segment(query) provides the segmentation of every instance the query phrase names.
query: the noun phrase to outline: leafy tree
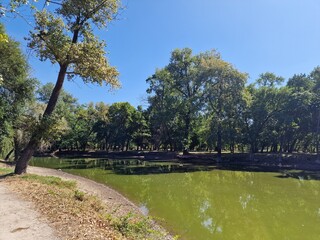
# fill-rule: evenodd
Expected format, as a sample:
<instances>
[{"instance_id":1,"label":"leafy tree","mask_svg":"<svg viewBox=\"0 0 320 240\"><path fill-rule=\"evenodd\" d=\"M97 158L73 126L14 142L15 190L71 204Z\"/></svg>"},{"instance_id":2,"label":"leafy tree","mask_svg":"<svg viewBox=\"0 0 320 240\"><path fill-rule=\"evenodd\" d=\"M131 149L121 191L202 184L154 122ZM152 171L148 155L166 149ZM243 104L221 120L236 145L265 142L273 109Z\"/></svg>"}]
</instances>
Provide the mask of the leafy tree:
<instances>
[{"instance_id":1,"label":"leafy tree","mask_svg":"<svg viewBox=\"0 0 320 240\"><path fill-rule=\"evenodd\" d=\"M240 72L230 64L222 60L216 52L212 51L201 55L201 74L204 81L204 94L207 107L206 108L207 112L212 115L212 121L214 121L215 129L217 136L217 141L218 161L221 161L222 140L223 128L228 129L236 129L236 120L238 113L239 103L242 97L242 92L244 88L244 84L246 83L247 75ZM229 136L235 134L230 132Z\"/></svg>"},{"instance_id":2,"label":"leafy tree","mask_svg":"<svg viewBox=\"0 0 320 240\"><path fill-rule=\"evenodd\" d=\"M245 125L245 135L248 142L250 146L250 158L253 159L253 153L257 152L259 140L264 129L266 125L275 115L282 111L284 106L283 102L285 98L280 89L273 84L265 84L257 88L253 83L247 87L247 93L250 93L251 97L246 99L249 101L246 101L247 105L244 112L243 117ZM264 78L264 76L268 76L270 79L270 81L266 80L265 82L271 82L275 79L280 79L272 74L260 74L261 78ZM258 86L260 80L257 80Z\"/></svg>"},{"instance_id":3,"label":"leafy tree","mask_svg":"<svg viewBox=\"0 0 320 240\"><path fill-rule=\"evenodd\" d=\"M179 122L179 108L182 104L179 98L172 89L170 82L168 79L170 76L166 70L162 69L163 70L157 70L155 74L150 78L147 79L147 83L150 85L146 92L153 95L147 99L150 105L148 109L149 120L150 124L151 136L152 134L151 141L155 148L159 149L162 143L166 149L168 144L171 150L182 148L183 134L183 127Z\"/></svg>"},{"instance_id":4,"label":"leafy tree","mask_svg":"<svg viewBox=\"0 0 320 240\"><path fill-rule=\"evenodd\" d=\"M313 126L314 140L316 149L317 157L317 161L320 162L320 67L318 66L310 73L310 77L312 81L313 84L312 89L312 94L313 102L312 106L313 120Z\"/></svg>"},{"instance_id":5,"label":"leafy tree","mask_svg":"<svg viewBox=\"0 0 320 240\"><path fill-rule=\"evenodd\" d=\"M141 150L145 148L149 141L150 137L149 123L148 122L146 118L146 114L143 110L141 106L138 106L138 107L133 117L133 125L132 127L134 131L132 137L134 143L136 144L137 150L141 149Z\"/></svg>"},{"instance_id":6,"label":"leafy tree","mask_svg":"<svg viewBox=\"0 0 320 240\"><path fill-rule=\"evenodd\" d=\"M10 142L10 146L13 141L16 150L15 153L18 153L17 145L18 141L18 132L20 128L22 119L21 116L26 110L26 106L34 100L34 96L33 94L37 81L29 77L29 68L26 60L19 47L19 43L8 37L6 41L0 42L0 77L1 75L0 84L0 141L1 145ZM0 24L0 34L6 35L3 25Z\"/></svg>"},{"instance_id":7,"label":"leafy tree","mask_svg":"<svg viewBox=\"0 0 320 240\"><path fill-rule=\"evenodd\" d=\"M311 126L312 112L310 107L312 102L312 95L311 91L312 87L312 82L310 78L304 74L294 75L294 76L288 80L287 85L288 90L290 95L287 97L284 115L291 119L291 123L288 123L292 126L286 131L286 139L288 147L287 146L288 152L297 151L300 147L304 148L305 142L308 142Z\"/></svg>"},{"instance_id":8,"label":"leafy tree","mask_svg":"<svg viewBox=\"0 0 320 240\"><path fill-rule=\"evenodd\" d=\"M42 61L48 60L55 64L59 64L59 71L56 83L49 100L41 121L31 137L31 139L18 160L15 170L16 175L26 172L27 165L34 152L38 147L42 137L46 134L46 130L52 121L50 117L54 110L66 76L70 79L77 76L81 77L86 82L101 84L105 83L113 87L120 86L117 79L118 73L115 68L111 67L106 60L104 48L106 44L94 35L92 27L94 25L100 28L105 27L113 19L118 7L118 0L106 0L102 1L92 0L86 1L64 0L55 7L54 11L49 11L45 9L35 12L35 27L30 33L28 46L33 50Z\"/></svg>"},{"instance_id":9,"label":"leafy tree","mask_svg":"<svg viewBox=\"0 0 320 240\"><path fill-rule=\"evenodd\" d=\"M51 126L48 126L47 132L48 130L50 133L43 137L42 140L41 148L51 148L51 150L58 149L56 148L61 148L61 144L66 135L66 132L70 132L70 126L73 122L73 118L79 106L77 100L71 94L67 92L62 88L57 102L56 107L54 111L51 116L52 122ZM41 105L45 107L48 102L50 98L51 93L54 88L54 83L47 83L39 88L36 92L37 99Z\"/></svg>"},{"instance_id":10,"label":"leafy tree","mask_svg":"<svg viewBox=\"0 0 320 240\"><path fill-rule=\"evenodd\" d=\"M277 86L284 82L284 78L280 76L276 76L275 74L270 72L267 72L259 75L261 76L256 80L256 84L259 86L264 87L268 87L272 88Z\"/></svg>"},{"instance_id":11,"label":"leafy tree","mask_svg":"<svg viewBox=\"0 0 320 240\"><path fill-rule=\"evenodd\" d=\"M202 79L199 74L198 69L199 71L200 57L192 55L192 50L188 48L177 49L172 52L169 64L161 70L157 70L155 74L147 80L150 82L153 81L153 85L166 85L168 90L171 91L170 95L180 104L177 109L182 121L183 127L183 139L182 143L184 147L184 154L188 153L191 133L191 126L196 114L201 106L202 92ZM156 91L152 87L150 91ZM155 84L156 80L160 83Z\"/></svg>"},{"instance_id":12,"label":"leafy tree","mask_svg":"<svg viewBox=\"0 0 320 240\"><path fill-rule=\"evenodd\" d=\"M115 103L110 106L109 111L109 120L111 131L111 138L114 148L115 149L128 150L135 130L133 125L136 112L135 108L127 102L121 102L119 103Z\"/></svg>"}]
</instances>

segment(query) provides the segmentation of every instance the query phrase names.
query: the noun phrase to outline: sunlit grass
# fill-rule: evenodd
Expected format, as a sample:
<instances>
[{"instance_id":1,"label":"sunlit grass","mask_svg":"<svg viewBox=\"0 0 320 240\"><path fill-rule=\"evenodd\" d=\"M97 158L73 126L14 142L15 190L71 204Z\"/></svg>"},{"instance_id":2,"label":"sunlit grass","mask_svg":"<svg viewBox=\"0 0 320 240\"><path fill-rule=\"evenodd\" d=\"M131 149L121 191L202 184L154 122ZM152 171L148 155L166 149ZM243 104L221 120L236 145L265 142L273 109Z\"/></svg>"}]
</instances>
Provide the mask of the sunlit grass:
<instances>
[{"instance_id":1,"label":"sunlit grass","mask_svg":"<svg viewBox=\"0 0 320 240\"><path fill-rule=\"evenodd\" d=\"M14 171L10 168L0 168L0 175L4 175L12 173Z\"/></svg>"},{"instance_id":2,"label":"sunlit grass","mask_svg":"<svg viewBox=\"0 0 320 240\"><path fill-rule=\"evenodd\" d=\"M33 174L27 174L20 177L26 180L31 180L36 181L43 184L56 186L58 187L71 189L75 189L76 187L76 183L75 181L63 180L61 178L52 176L41 176Z\"/></svg>"}]
</instances>

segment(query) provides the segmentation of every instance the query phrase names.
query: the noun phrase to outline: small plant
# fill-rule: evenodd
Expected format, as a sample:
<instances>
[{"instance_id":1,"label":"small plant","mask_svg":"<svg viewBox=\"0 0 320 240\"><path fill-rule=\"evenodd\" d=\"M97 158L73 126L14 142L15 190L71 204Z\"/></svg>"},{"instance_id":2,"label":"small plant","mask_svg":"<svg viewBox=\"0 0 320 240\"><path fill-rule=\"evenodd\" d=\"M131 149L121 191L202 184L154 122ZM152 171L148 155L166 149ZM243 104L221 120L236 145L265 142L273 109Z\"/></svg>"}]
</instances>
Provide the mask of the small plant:
<instances>
[{"instance_id":1,"label":"small plant","mask_svg":"<svg viewBox=\"0 0 320 240\"><path fill-rule=\"evenodd\" d=\"M84 201L85 199L85 193L81 191L77 190L75 190L74 194L74 198L79 201Z\"/></svg>"},{"instance_id":2,"label":"small plant","mask_svg":"<svg viewBox=\"0 0 320 240\"><path fill-rule=\"evenodd\" d=\"M179 235L175 235L173 238L173 240L177 240L181 237Z\"/></svg>"},{"instance_id":3,"label":"small plant","mask_svg":"<svg viewBox=\"0 0 320 240\"><path fill-rule=\"evenodd\" d=\"M53 196L58 195L56 192L51 189L48 189L48 194L53 195Z\"/></svg>"},{"instance_id":4,"label":"small plant","mask_svg":"<svg viewBox=\"0 0 320 240\"><path fill-rule=\"evenodd\" d=\"M118 230L124 235L128 234L130 231L130 220L132 216L132 214L130 211L128 214L118 219L114 220L113 224L116 229Z\"/></svg>"},{"instance_id":5,"label":"small plant","mask_svg":"<svg viewBox=\"0 0 320 240\"><path fill-rule=\"evenodd\" d=\"M151 218L138 216L130 212L128 214L119 218L114 218L109 216L111 215L106 215L105 218L106 219L110 221L112 226L117 230L124 236L128 237L130 239L147 239L145 238L147 235L148 239L162 239L159 237L164 235L162 233L158 231L153 229L151 224L152 220L150 219Z\"/></svg>"},{"instance_id":6,"label":"small plant","mask_svg":"<svg viewBox=\"0 0 320 240\"><path fill-rule=\"evenodd\" d=\"M90 205L94 211L99 212L104 209L103 205L102 204L101 200L100 200L95 196L90 196L89 201L90 199Z\"/></svg>"}]
</instances>

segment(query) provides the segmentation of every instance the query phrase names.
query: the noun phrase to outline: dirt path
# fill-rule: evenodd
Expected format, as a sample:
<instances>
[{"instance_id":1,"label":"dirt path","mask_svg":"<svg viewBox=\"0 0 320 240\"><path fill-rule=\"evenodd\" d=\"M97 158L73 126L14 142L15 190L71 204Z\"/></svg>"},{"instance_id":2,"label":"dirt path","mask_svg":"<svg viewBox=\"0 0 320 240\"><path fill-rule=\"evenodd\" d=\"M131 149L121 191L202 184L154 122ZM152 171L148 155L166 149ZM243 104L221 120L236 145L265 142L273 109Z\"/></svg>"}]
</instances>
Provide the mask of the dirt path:
<instances>
[{"instance_id":1,"label":"dirt path","mask_svg":"<svg viewBox=\"0 0 320 240\"><path fill-rule=\"evenodd\" d=\"M11 191L0 181L0 224L1 228L0 233L0 240L42 240L59 240L59 238L55 236L53 229L47 224L45 219L41 218L39 213L35 209L32 203L23 200Z\"/></svg>"}]
</instances>

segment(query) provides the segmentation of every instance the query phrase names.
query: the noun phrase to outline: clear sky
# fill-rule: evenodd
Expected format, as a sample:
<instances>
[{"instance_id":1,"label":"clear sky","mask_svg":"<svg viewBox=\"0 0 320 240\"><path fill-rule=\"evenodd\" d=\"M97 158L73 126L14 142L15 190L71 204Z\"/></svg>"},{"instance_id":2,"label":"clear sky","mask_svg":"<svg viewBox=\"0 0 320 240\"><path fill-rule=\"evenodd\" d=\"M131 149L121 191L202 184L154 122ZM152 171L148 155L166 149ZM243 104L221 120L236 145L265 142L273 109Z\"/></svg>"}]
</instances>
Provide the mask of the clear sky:
<instances>
[{"instance_id":1,"label":"clear sky","mask_svg":"<svg viewBox=\"0 0 320 240\"><path fill-rule=\"evenodd\" d=\"M314 67L320 65L320 0L157 0L126 0L122 2L126 7L118 17L118 19L110 24L107 30L100 32L99 36L107 42L108 57L111 65L116 66L120 73L121 89L111 92L105 87L85 85L79 80L72 82L66 82L65 89L79 99L79 103L95 102L102 101L110 104L114 102L127 101L135 106L142 105L146 106L146 90L148 86L145 81L158 68L164 67L169 61L171 51L176 48L190 47L196 53L214 49L221 53L223 59L233 64L238 70L248 73L250 77L249 82L253 81L263 72L270 71L287 79L296 73L310 73ZM35 57L28 53L33 75L43 83L56 81L57 68L48 63L39 62ZM8 33L21 43L25 49L26 43L22 38L28 34L29 26L18 20L6 19L1 21L6 25Z\"/></svg>"}]
</instances>

